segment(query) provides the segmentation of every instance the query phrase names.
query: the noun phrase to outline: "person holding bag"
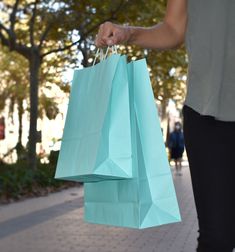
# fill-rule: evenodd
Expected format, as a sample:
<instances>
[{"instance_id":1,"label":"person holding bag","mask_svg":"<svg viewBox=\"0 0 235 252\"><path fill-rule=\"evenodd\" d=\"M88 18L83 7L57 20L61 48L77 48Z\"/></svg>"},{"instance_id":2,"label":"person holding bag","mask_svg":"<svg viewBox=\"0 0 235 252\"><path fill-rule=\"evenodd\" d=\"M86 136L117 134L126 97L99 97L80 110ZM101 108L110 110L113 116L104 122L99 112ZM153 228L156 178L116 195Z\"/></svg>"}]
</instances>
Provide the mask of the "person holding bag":
<instances>
[{"instance_id":1,"label":"person holding bag","mask_svg":"<svg viewBox=\"0 0 235 252\"><path fill-rule=\"evenodd\" d=\"M147 48L164 50L178 47L185 42L189 58L189 63L186 98L184 103L183 112L184 119L183 124L186 151L188 157L199 224L199 232L197 252L231 252L235 246L235 203L234 199L235 187L234 179L235 175L233 145L235 138L235 54L234 46L235 42L235 2L231 0L168 0L167 8L164 20L160 23L151 27L138 27L118 25L108 22L101 25L95 42L97 47L102 47L120 44L138 45L143 48Z\"/></svg>"}]
</instances>

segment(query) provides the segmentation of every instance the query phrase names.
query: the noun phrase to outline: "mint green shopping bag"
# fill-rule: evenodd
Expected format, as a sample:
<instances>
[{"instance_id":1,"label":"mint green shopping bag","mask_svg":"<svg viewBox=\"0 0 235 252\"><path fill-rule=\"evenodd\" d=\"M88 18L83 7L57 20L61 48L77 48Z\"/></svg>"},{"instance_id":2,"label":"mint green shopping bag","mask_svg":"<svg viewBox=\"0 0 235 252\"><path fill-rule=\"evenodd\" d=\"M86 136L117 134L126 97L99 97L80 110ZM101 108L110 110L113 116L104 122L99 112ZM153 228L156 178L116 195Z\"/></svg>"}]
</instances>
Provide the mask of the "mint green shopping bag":
<instances>
[{"instance_id":1,"label":"mint green shopping bag","mask_svg":"<svg viewBox=\"0 0 235 252\"><path fill-rule=\"evenodd\" d=\"M140 229L170 223L179 222L181 219L176 196L171 172L168 161L162 134L156 106L154 100L152 89L145 59L129 63L128 65L130 96L132 144L133 168L133 179L117 181L105 181L94 183L85 183L85 213L84 217L87 222L125 227L136 228Z\"/></svg>"},{"instance_id":2,"label":"mint green shopping bag","mask_svg":"<svg viewBox=\"0 0 235 252\"><path fill-rule=\"evenodd\" d=\"M65 125L63 134L61 147L58 160L55 177L57 179L69 180L87 182L98 181L106 179L120 179L132 177L131 139L130 122L129 96L128 79L126 65L126 57L118 54L113 55L93 66L79 70L75 70L72 85Z\"/></svg>"}]
</instances>

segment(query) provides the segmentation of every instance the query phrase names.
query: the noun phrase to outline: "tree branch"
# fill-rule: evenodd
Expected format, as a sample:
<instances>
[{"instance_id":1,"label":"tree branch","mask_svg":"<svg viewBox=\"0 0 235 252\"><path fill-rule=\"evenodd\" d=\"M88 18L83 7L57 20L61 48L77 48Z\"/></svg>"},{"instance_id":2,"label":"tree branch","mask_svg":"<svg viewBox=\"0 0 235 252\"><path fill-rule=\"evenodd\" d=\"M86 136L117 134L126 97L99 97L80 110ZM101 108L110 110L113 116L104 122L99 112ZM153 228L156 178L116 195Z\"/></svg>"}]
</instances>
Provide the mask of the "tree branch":
<instances>
[{"instance_id":1,"label":"tree branch","mask_svg":"<svg viewBox=\"0 0 235 252\"><path fill-rule=\"evenodd\" d=\"M116 19L115 15L120 11L121 11L122 7L126 6L125 5L125 2L127 1L121 0L119 5L117 6L116 10L112 12L111 17L115 19Z\"/></svg>"},{"instance_id":2,"label":"tree branch","mask_svg":"<svg viewBox=\"0 0 235 252\"><path fill-rule=\"evenodd\" d=\"M0 24L0 30L4 30L8 35L9 33L9 29L5 27L1 22Z\"/></svg>"},{"instance_id":3,"label":"tree branch","mask_svg":"<svg viewBox=\"0 0 235 252\"><path fill-rule=\"evenodd\" d=\"M10 41L5 37L1 31L0 29L0 38L2 42L2 45L7 46L9 47L10 43Z\"/></svg>"},{"instance_id":4,"label":"tree branch","mask_svg":"<svg viewBox=\"0 0 235 252\"><path fill-rule=\"evenodd\" d=\"M16 15L18 7L20 0L16 0L14 5L13 6L12 11L10 15L10 22L9 37L10 45L9 43L9 47L12 51L14 49L16 42L16 37L14 29L15 27L16 19Z\"/></svg>"},{"instance_id":5,"label":"tree branch","mask_svg":"<svg viewBox=\"0 0 235 252\"><path fill-rule=\"evenodd\" d=\"M36 14L37 9L37 5L39 1L40 0L36 0L34 3L32 16L30 20L29 28L30 42L33 47L34 45L34 29Z\"/></svg>"},{"instance_id":6,"label":"tree branch","mask_svg":"<svg viewBox=\"0 0 235 252\"><path fill-rule=\"evenodd\" d=\"M85 33L76 41L72 43L71 44L60 48L54 49L45 53L41 55L42 58L52 53L60 52L63 51L67 50L76 45L83 40L84 40L85 37L95 30L104 22L109 20L111 19L106 19L108 20L105 20L97 24L90 29Z\"/></svg>"},{"instance_id":7,"label":"tree branch","mask_svg":"<svg viewBox=\"0 0 235 252\"><path fill-rule=\"evenodd\" d=\"M16 0L11 13L10 16L10 31L13 32L14 32L14 28L16 20L16 15L18 7L20 0Z\"/></svg>"},{"instance_id":8,"label":"tree branch","mask_svg":"<svg viewBox=\"0 0 235 252\"><path fill-rule=\"evenodd\" d=\"M24 45L15 43L13 48L12 48L10 39L7 39L0 30L0 39L1 41L3 46L7 46L10 50L14 50L18 52L22 55L28 59L30 56L30 52L28 47Z\"/></svg>"},{"instance_id":9,"label":"tree branch","mask_svg":"<svg viewBox=\"0 0 235 252\"><path fill-rule=\"evenodd\" d=\"M30 48L26 46L21 44L22 43L18 43L16 44L15 45L14 50L18 52L26 58L29 59L30 57Z\"/></svg>"},{"instance_id":10,"label":"tree branch","mask_svg":"<svg viewBox=\"0 0 235 252\"><path fill-rule=\"evenodd\" d=\"M80 39L72 43L71 44L60 48L54 49L45 53L41 55L41 59L42 58L52 53L55 53L67 50L76 45L80 42L84 40L90 33L97 29L103 23L107 21L114 20L116 19L116 17L115 15L121 10L124 5L125 7L125 1L123 0L121 0L120 3L114 11L112 12L110 17L103 20L92 27L88 31L81 35Z\"/></svg>"},{"instance_id":11,"label":"tree branch","mask_svg":"<svg viewBox=\"0 0 235 252\"><path fill-rule=\"evenodd\" d=\"M17 43L16 39L16 35L14 29L16 21L16 15L18 8L18 7L20 0L16 0L14 5L10 8L12 8L12 11L10 15L10 27L9 29L4 26L4 25L0 23L0 39L3 46L7 46L10 50L18 51L17 52L22 55L26 58L29 59L30 55L30 48L26 46L21 44L22 43ZM8 38L4 35L2 31L4 31L8 34Z\"/></svg>"},{"instance_id":12,"label":"tree branch","mask_svg":"<svg viewBox=\"0 0 235 252\"><path fill-rule=\"evenodd\" d=\"M39 49L41 49L42 45L46 38L51 28L52 28L53 22L50 22L45 29L41 36L39 44Z\"/></svg>"},{"instance_id":13,"label":"tree branch","mask_svg":"<svg viewBox=\"0 0 235 252\"><path fill-rule=\"evenodd\" d=\"M60 48L54 49L45 53L41 55L42 58L52 53L55 53L67 50L79 43L81 40L81 39L78 40L72 43L71 44Z\"/></svg>"},{"instance_id":14,"label":"tree branch","mask_svg":"<svg viewBox=\"0 0 235 252\"><path fill-rule=\"evenodd\" d=\"M81 46L81 44L78 44L78 48L81 52L83 56L82 63L83 67L87 67L88 65L88 54L87 47L87 43L88 42L84 41L84 47Z\"/></svg>"}]
</instances>

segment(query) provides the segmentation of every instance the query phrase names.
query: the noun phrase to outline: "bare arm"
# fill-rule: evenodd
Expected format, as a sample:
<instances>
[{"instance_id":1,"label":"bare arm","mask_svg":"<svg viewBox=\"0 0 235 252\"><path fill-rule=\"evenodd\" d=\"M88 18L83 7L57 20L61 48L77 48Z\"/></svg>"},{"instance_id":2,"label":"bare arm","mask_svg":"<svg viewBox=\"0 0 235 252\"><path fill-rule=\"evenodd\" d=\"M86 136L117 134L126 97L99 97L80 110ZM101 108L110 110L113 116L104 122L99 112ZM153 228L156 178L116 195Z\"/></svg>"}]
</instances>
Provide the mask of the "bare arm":
<instances>
[{"instance_id":1,"label":"bare arm","mask_svg":"<svg viewBox=\"0 0 235 252\"><path fill-rule=\"evenodd\" d=\"M160 23L151 27L146 28L142 27L138 27L124 26L114 24L110 22L107 22L101 25L96 41L96 45L99 47L110 45L126 43L140 46L144 48L159 49L167 49L174 48L178 46L184 42L185 32L187 24L187 0L168 0L167 8L164 20Z\"/></svg>"}]
</instances>

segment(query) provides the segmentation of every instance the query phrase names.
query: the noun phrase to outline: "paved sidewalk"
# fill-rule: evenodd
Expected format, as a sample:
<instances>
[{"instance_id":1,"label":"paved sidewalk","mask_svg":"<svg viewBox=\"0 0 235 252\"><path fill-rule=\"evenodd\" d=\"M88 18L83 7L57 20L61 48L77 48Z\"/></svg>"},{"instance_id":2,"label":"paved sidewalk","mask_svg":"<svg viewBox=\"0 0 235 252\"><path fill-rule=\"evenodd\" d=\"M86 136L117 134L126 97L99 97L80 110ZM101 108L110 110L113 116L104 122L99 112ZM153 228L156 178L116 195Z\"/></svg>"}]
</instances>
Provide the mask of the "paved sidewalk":
<instances>
[{"instance_id":1,"label":"paved sidewalk","mask_svg":"<svg viewBox=\"0 0 235 252\"><path fill-rule=\"evenodd\" d=\"M151 228L143 230L134 230L130 229L88 224L83 222L83 192L82 188L75 188L69 189L43 197L26 200L22 202L10 204L11 205L0 206L0 251L5 252L99 252L195 252L197 233L197 225L195 209L192 193L189 173L187 165L183 169L183 176L177 176L173 175L182 215L183 221L179 223L167 225L155 228Z\"/></svg>"}]
</instances>

